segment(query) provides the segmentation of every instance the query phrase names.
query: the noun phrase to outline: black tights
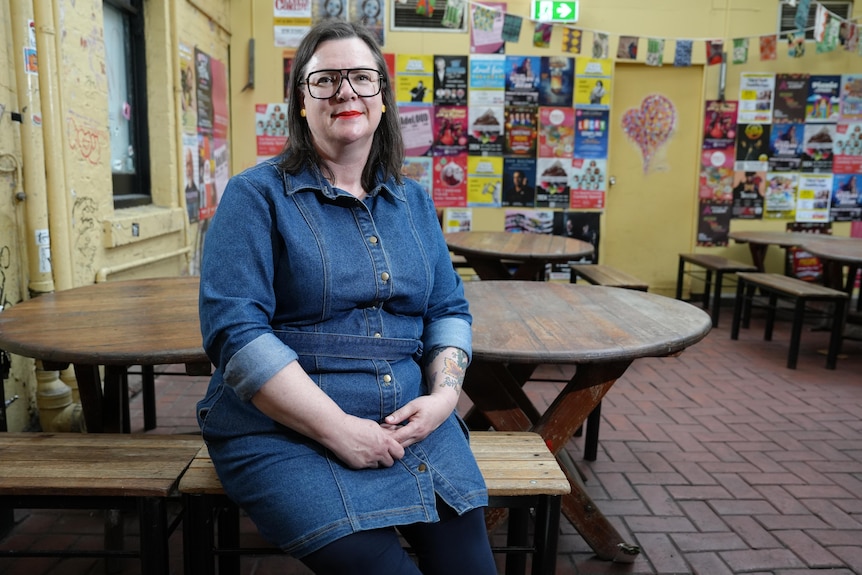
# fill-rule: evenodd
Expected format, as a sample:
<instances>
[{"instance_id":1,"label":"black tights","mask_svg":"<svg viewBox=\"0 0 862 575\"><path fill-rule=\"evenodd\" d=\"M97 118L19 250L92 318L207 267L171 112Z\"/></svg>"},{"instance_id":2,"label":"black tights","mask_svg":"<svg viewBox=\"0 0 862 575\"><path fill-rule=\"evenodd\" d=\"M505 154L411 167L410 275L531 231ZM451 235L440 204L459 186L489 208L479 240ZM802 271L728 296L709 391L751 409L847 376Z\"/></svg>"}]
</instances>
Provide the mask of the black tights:
<instances>
[{"instance_id":1,"label":"black tights","mask_svg":"<svg viewBox=\"0 0 862 575\"><path fill-rule=\"evenodd\" d=\"M384 528L359 532L343 537L304 557L302 561L318 575L450 575L456 573L468 573L472 575L496 575L497 571L486 531L483 508L478 508L459 516L447 506L438 500L438 510L441 520L436 523L419 523L397 527L418 558L418 567L404 549L394 528Z\"/></svg>"}]
</instances>

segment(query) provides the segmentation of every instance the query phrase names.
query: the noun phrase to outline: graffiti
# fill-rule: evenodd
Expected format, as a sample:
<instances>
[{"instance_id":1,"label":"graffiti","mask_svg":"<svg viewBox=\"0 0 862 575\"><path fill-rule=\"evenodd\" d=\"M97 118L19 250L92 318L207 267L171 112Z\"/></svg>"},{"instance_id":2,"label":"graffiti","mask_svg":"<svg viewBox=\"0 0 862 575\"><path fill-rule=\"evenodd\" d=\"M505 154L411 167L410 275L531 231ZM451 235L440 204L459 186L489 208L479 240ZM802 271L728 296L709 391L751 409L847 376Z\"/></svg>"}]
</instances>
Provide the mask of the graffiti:
<instances>
[{"instance_id":1,"label":"graffiti","mask_svg":"<svg viewBox=\"0 0 862 575\"><path fill-rule=\"evenodd\" d=\"M85 274L81 279L91 278L92 269L95 262L99 244L99 231L97 217L97 203L90 197L80 197L75 200L72 211L73 221L75 251L81 258L81 265L76 265L76 274Z\"/></svg>"},{"instance_id":2,"label":"graffiti","mask_svg":"<svg viewBox=\"0 0 862 575\"><path fill-rule=\"evenodd\" d=\"M666 144L676 129L676 109L672 101L661 95L654 94L644 98L639 109L631 109L626 111L622 120L622 127L629 139L637 145L641 152L643 161L643 170L645 174L658 168L654 162L658 153Z\"/></svg>"},{"instance_id":3,"label":"graffiti","mask_svg":"<svg viewBox=\"0 0 862 575\"><path fill-rule=\"evenodd\" d=\"M11 265L11 251L9 246L2 246L0 249L0 308L4 308L8 307L13 303L8 299L7 282L7 277L6 270L8 270Z\"/></svg>"},{"instance_id":4,"label":"graffiti","mask_svg":"<svg viewBox=\"0 0 862 575\"><path fill-rule=\"evenodd\" d=\"M92 165L97 165L101 163L101 147L102 136L99 131L80 125L75 119L70 117L67 121L67 129L70 149L79 153L81 157Z\"/></svg>"}]
</instances>

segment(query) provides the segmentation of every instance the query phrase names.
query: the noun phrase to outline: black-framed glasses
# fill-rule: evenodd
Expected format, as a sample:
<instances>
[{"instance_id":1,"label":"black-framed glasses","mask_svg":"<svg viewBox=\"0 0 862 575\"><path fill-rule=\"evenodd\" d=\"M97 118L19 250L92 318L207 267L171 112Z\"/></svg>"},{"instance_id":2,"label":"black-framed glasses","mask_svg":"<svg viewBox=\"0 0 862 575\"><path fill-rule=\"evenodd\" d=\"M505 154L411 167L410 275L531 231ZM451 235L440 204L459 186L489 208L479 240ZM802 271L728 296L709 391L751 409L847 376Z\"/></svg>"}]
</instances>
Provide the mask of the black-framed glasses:
<instances>
[{"instance_id":1,"label":"black-framed glasses","mask_svg":"<svg viewBox=\"0 0 862 575\"><path fill-rule=\"evenodd\" d=\"M336 95L340 89L345 78L358 97L373 97L380 93L384 79L378 70L367 68L340 69L331 69L319 70L309 74L304 82L308 87L309 95L316 99L328 99Z\"/></svg>"}]
</instances>

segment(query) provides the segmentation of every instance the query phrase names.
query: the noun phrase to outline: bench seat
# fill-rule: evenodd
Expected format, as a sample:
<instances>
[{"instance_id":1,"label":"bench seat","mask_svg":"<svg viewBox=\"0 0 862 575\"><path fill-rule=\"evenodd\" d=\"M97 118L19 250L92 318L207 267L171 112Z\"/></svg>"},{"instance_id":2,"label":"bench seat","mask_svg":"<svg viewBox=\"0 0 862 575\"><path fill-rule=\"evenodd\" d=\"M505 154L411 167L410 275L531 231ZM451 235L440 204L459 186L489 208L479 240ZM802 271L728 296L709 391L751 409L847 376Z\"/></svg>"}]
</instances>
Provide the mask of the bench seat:
<instances>
[{"instance_id":1,"label":"bench seat","mask_svg":"<svg viewBox=\"0 0 862 575\"><path fill-rule=\"evenodd\" d=\"M710 311L710 296L712 295L711 315L714 328L719 326L721 295L726 274L734 274L740 272L757 272L756 266L724 257L710 254L690 253L680 253L679 257L676 290L676 299L682 300L684 277L688 275L694 277L703 275L704 287L702 306L704 310ZM692 269L701 267L703 271ZM715 277L713 289L713 273Z\"/></svg>"},{"instance_id":2,"label":"bench seat","mask_svg":"<svg viewBox=\"0 0 862 575\"><path fill-rule=\"evenodd\" d=\"M560 514L561 496L570 492L570 485L558 463L539 434L528 432L474 432L470 434L471 446L488 488L490 507L511 508L507 546L494 551L510 553L507 557L507 573L524 573L526 553L533 553L532 574L554 574ZM179 488L185 503L184 537L185 571L186 575L210 575L215 573L215 557L219 557L218 575L235 575L239 573L239 556L243 554L269 554L282 552L275 548L244 548L239 546L239 509L225 495L207 450L203 446L182 478ZM533 546L526 545L527 524L531 507L535 509Z\"/></svg>"},{"instance_id":3,"label":"bench seat","mask_svg":"<svg viewBox=\"0 0 862 575\"><path fill-rule=\"evenodd\" d=\"M730 339L738 339L740 326L749 328L751 309L756 290L759 290L768 297L768 309L764 340L771 341L775 318L779 299L791 300L794 305L790 345L787 362L787 368L796 369L802 329L808 304L812 302L825 302L831 305L832 310L827 312L831 320L829 345L826 368L835 369L838 355L840 350L846 316L848 296L846 292L829 288L818 284L779 274L754 272L742 272L737 274L738 278L737 293Z\"/></svg>"},{"instance_id":4,"label":"bench seat","mask_svg":"<svg viewBox=\"0 0 862 575\"><path fill-rule=\"evenodd\" d=\"M106 543L104 551L65 549L31 551L5 548L0 555L0 561L4 557L139 557L142 575L164 575L170 572L169 559L169 538L174 526L168 524L167 502L169 498L176 498L180 477L204 444L198 436L131 434L90 434L33 432L28 433L0 433L0 508L17 509L86 509L129 510L137 512L140 526L140 542L138 551L123 551L110 543L116 540L123 523L111 526L106 522Z\"/></svg>"},{"instance_id":5,"label":"bench seat","mask_svg":"<svg viewBox=\"0 0 862 575\"><path fill-rule=\"evenodd\" d=\"M590 284L604 286L638 290L641 291L648 291L648 284L640 279L632 275L617 269L611 266L598 264L571 264L570 269L571 274L570 282L575 284L578 277L582 278Z\"/></svg>"}]
</instances>

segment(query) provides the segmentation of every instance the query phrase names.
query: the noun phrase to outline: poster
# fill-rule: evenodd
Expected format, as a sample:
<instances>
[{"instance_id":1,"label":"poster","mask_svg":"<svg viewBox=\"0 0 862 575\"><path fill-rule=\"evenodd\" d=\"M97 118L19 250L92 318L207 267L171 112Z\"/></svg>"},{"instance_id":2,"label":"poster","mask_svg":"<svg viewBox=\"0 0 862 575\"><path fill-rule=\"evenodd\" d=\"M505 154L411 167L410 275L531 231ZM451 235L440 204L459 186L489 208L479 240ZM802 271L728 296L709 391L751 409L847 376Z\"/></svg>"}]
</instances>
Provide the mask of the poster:
<instances>
[{"instance_id":1,"label":"poster","mask_svg":"<svg viewBox=\"0 0 862 575\"><path fill-rule=\"evenodd\" d=\"M734 175L732 217L740 219L761 219L763 215L763 205L766 182L766 171L736 171Z\"/></svg>"},{"instance_id":2,"label":"poster","mask_svg":"<svg viewBox=\"0 0 862 575\"><path fill-rule=\"evenodd\" d=\"M740 79L740 90L738 114L737 121L741 124L759 123L764 124L772 123L773 94L775 85L775 75L770 73L742 73Z\"/></svg>"},{"instance_id":3,"label":"poster","mask_svg":"<svg viewBox=\"0 0 862 575\"><path fill-rule=\"evenodd\" d=\"M539 136L538 153L539 157L571 158L574 152L575 124L575 110L570 107L539 107Z\"/></svg>"},{"instance_id":4,"label":"poster","mask_svg":"<svg viewBox=\"0 0 862 575\"><path fill-rule=\"evenodd\" d=\"M433 56L429 55L403 54L396 54L396 70L394 90L397 103L433 104Z\"/></svg>"},{"instance_id":5,"label":"poster","mask_svg":"<svg viewBox=\"0 0 862 575\"><path fill-rule=\"evenodd\" d=\"M603 159L608 157L608 146L610 123L608 110L579 109L575 110L575 138L574 153L575 157L590 159Z\"/></svg>"},{"instance_id":6,"label":"poster","mask_svg":"<svg viewBox=\"0 0 862 575\"><path fill-rule=\"evenodd\" d=\"M536 56L506 56L506 103L510 105L515 104L534 105L538 103L540 75L540 58Z\"/></svg>"},{"instance_id":7,"label":"poster","mask_svg":"<svg viewBox=\"0 0 862 575\"><path fill-rule=\"evenodd\" d=\"M574 102L576 107L593 107L605 109L609 108L612 96L612 79L613 61L609 60L582 58L577 58L575 64L576 69Z\"/></svg>"},{"instance_id":8,"label":"poster","mask_svg":"<svg viewBox=\"0 0 862 575\"><path fill-rule=\"evenodd\" d=\"M601 159L592 159L574 158L571 163L570 208L575 209L604 209L607 184L607 160Z\"/></svg>"},{"instance_id":9,"label":"poster","mask_svg":"<svg viewBox=\"0 0 862 575\"><path fill-rule=\"evenodd\" d=\"M468 114L469 125L468 144L468 154L473 155L498 156L503 154L504 130L504 106L470 106Z\"/></svg>"},{"instance_id":10,"label":"poster","mask_svg":"<svg viewBox=\"0 0 862 575\"><path fill-rule=\"evenodd\" d=\"M468 110L466 106L434 106L434 139L431 152L435 156L452 156L466 154L468 141Z\"/></svg>"},{"instance_id":11,"label":"poster","mask_svg":"<svg viewBox=\"0 0 862 575\"><path fill-rule=\"evenodd\" d=\"M830 215L831 221L855 221L862 220L862 174L857 173L853 174L837 174L833 175L833 188L830 207Z\"/></svg>"},{"instance_id":12,"label":"poster","mask_svg":"<svg viewBox=\"0 0 862 575\"><path fill-rule=\"evenodd\" d=\"M502 54L505 50L505 43L502 36L506 4L498 2L484 2L480 5L470 3L471 35L470 49L471 53L493 53Z\"/></svg>"},{"instance_id":13,"label":"poster","mask_svg":"<svg viewBox=\"0 0 862 575\"><path fill-rule=\"evenodd\" d=\"M468 99L470 106L502 106L505 102L506 72L506 57L501 55L474 55L469 58Z\"/></svg>"},{"instance_id":14,"label":"poster","mask_svg":"<svg viewBox=\"0 0 862 575\"><path fill-rule=\"evenodd\" d=\"M840 118L844 121L862 121L862 74L846 74L841 77L840 102Z\"/></svg>"},{"instance_id":15,"label":"poster","mask_svg":"<svg viewBox=\"0 0 862 575\"><path fill-rule=\"evenodd\" d=\"M467 204L471 207L501 207L503 157L468 156L467 161Z\"/></svg>"},{"instance_id":16,"label":"poster","mask_svg":"<svg viewBox=\"0 0 862 575\"><path fill-rule=\"evenodd\" d=\"M575 67L573 58L556 56L547 57L543 56L540 61L539 100L539 105L546 106L552 106L569 107L573 106L573 96Z\"/></svg>"},{"instance_id":17,"label":"poster","mask_svg":"<svg viewBox=\"0 0 862 575\"><path fill-rule=\"evenodd\" d=\"M409 156L404 158L402 169L402 174L420 184L426 192L433 197L433 158L429 157L411 157Z\"/></svg>"},{"instance_id":18,"label":"poster","mask_svg":"<svg viewBox=\"0 0 862 575\"><path fill-rule=\"evenodd\" d=\"M806 105L806 123L832 123L837 122L839 115L840 97L841 75L813 75L810 77L809 90Z\"/></svg>"},{"instance_id":19,"label":"poster","mask_svg":"<svg viewBox=\"0 0 862 575\"><path fill-rule=\"evenodd\" d=\"M456 56L434 55L433 97L434 103L438 105L467 105L468 101L468 69L466 56Z\"/></svg>"},{"instance_id":20,"label":"poster","mask_svg":"<svg viewBox=\"0 0 862 575\"><path fill-rule=\"evenodd\" d=\"M570 189L571 167L571 160L552 158L540 158L536 160L537 169L536 188L536 207L565 208L569 207L570 199L569 193Z\"/></svg>"},{"instance_id":21,"label":"poster","mask_svg":"<svg viewBox=\"0 0 862 575\"><path fill-rule=\"evenodd\" d=\"M773 123L801 123L805 121L806 111L806 104L808 96L810 78L808 74L776 74L775 98L773 114Z\"/></svg>"},{"instance_id":22,"label":"poster","mask_svg":"<svg viewBox=\"0 0 862 575\"><path fill-rule=\"evenodd\" d=\"M801 166L801 158L804 133L804 125L796 123L772 124L769 141L769 170L774 171L798 171Z\"/></svg>"},{"instance_id":23,"label":"poster","mask_svg":"<svg viewBox=\"0 0 862 575\"><path fill-rule=\"evenodd\" d=\"M767 174L767 181L764 204L764 219L795 219L798 183L798 173L771 172Z\"/></svg>"},{"instance_id":24,"label":"poster","mask_svg":"<svg viewBox=\"0 0 862 575\"><path fill-rule=\"evenodd\" d=\"M534 207L535 203L535 186L536 160L532 158L504 158L503 170L502 206Z\"/></svg>"},{"instance_id":25,"label":"poster","mask_svg":"<svg viewBox=\"0 0 862 575\"><path fill-rule=\"evenodd\" d=\"M803 142L801 164L802 172L816 173L833 172L833 152L836 135L836 124L805 124L803 131Z\"/></svg>"},{"instance_id":26,"label":"poster","mask_svg":"<svg viewBox=\"0 0 862 575\"><path fill-rule=\"evenodd\" d=\"M463 154L459 156L451 156L435 157L433 161L433 179L432 194L434 202L437 207L467 207L466 194L467 154Z\"/></svg>"},{"instance_id":27,"label":"poster","mask_svg":"<svg viewBox=\"0 0 862 575\"><path fill-rule=\"evenodd\" d=\"M504 111L505 124L504 155L509 156L532 157L536 156L538 134L537 117L537 108L533 106L505 106Z\"/></svg>"},{"instance_id":28,"label":"poster","mask_svg":"<svg viewBox=\"0 0 862 575\"><path fill-rule=\"evenodd\" d=\"M707 200L701 200L699 204L699 212L697 236L697 245L707 247L728 245L728 238L732 209L730 204L715 202Z\"/></svg>"},{"instance_id":29,"label":"poster","mask_svg":"<svg viewBox=\"0 0 862 575\"><path fill-rule=\"evenodd\" d=\"M796 214L796 222L829 222L829 210L832 193L833 181L833 174L801 174L799 180Z\"/></svg>"},{"instance_id":30,"label":"poster","mask_svg":"<svg viewBox=\"0 0 862 575\"><path fill-rule=\"evenodd\" d=\"M402 136L406 156L422 156L431 154L431 147L434 141L434 124L433 109L427 106L407 105L398 105L398 112L401 120Z\"/></svg>"},{"instance_id":31,"label":"poster","mask_svg":"<svg viewBox=\"0 0 862 575\"><path fill-rule=\"evenodd\" d=\"M834 154L833 169L834 173L862 173L862 122L845 123L837 124L835 129L833 150Z\"/></svg>"}]
</instances>

